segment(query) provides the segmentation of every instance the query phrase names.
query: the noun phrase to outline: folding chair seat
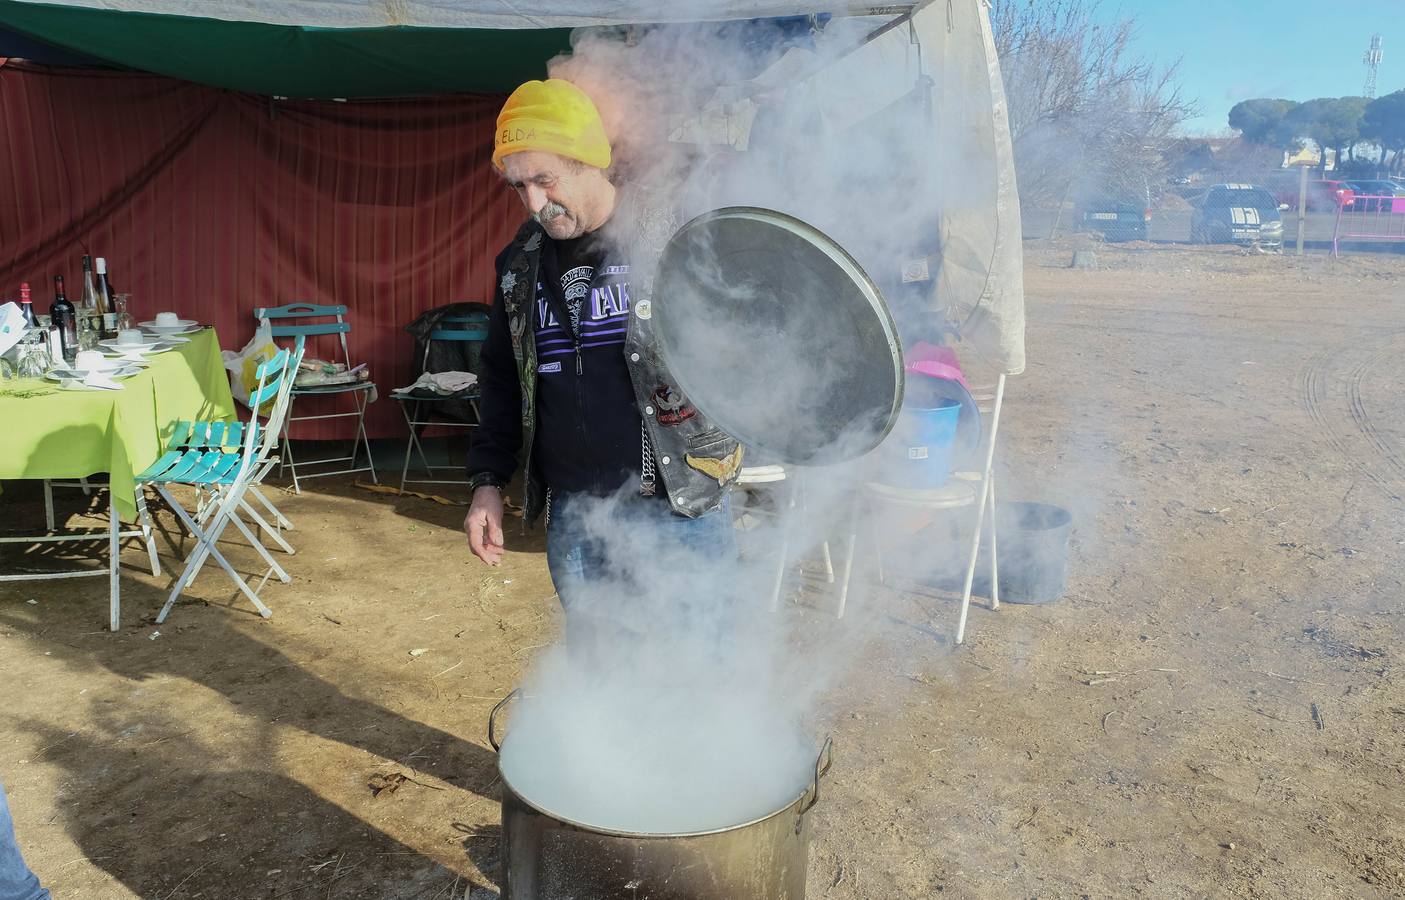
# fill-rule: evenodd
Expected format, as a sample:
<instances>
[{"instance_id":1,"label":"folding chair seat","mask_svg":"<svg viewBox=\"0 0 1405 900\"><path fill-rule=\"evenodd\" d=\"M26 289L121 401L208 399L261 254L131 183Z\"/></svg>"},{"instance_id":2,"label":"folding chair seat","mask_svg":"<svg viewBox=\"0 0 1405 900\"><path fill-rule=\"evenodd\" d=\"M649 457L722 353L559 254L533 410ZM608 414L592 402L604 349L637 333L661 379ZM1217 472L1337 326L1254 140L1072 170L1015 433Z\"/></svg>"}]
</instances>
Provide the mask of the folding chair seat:
<instances>
[{"instance_id":1,"label":"folding chair seat","mask_svg":"<svg viewBox=\"0 0 1405 900\"><path fill-rule=\"evenodd\" d=\"M347 411L301 416L288 415L282 424L281 444L278 465L280 478L285 467L291 470L295 494L300 492L300 480L335 475L369 472L372 481L378 483L365 426L365 413L377 386L370 380L350 383L293 387L291 398L348 396L352 399L353 408ZM273 337L312 337L322 335L336 335L341 352L339 362L352 369L347 340L351 327L345 318L348 308L344 305L320 305L304 303L293 303L278 307L262 307L255 309L254 314L261 324L268 324ZM287 434L292 422L353 418L357 425L350 455L298 461L295 457ZM307 472L308 467L329 465L348 462L351 467ZM366 455L366 464L358 466L357 461L363 447Z\"/></svg>"},{"instance_id":2,"label":"folding chair seat","mask_svg":"<svg viewBox=\"0 0 1405 900\"><path fill-rule=\"evenodd\" d=\"M403 492L407 483L428 484L466 484L466 479L435 479L435 470L456 467L431 465L421 441L423 433L429 427L472 429L477 427L479 390L476 384L468 389L445 395L401 389L391 393L391 397L398 402L405 417L409 433L399 488ZM427 371L431 347L436 342L461 342L468 345L467 357L475 358L487 338L488 316L486 310L445 315L424 340L424 353L420 363L421 372ZM442 414L442 407L449 402L468 403L472 413L472 421L462 421ZM412 454L417 452L426 477L419 479L407 478Z\"/></svg>"}]
</instances>

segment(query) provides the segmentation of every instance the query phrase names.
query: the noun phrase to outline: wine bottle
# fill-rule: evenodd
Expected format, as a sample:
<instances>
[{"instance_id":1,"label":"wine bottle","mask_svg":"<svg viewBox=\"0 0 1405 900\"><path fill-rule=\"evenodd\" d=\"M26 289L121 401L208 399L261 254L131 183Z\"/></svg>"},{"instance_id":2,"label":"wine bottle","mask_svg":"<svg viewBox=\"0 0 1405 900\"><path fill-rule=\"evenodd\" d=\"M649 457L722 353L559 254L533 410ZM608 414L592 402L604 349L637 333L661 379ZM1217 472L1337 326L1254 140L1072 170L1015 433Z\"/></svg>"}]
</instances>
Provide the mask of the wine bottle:
<instances>
[{"instance_id":1,"label":"wine bottle","mask_svg":"<svg viewBox=\"0 0 1405 900\"><path fill-rule=\"evenodd\" d=\"M58 332L62 354L66 362L73 362L76 358L78 347L76 309L67 298L64 289L64 277L57 274L54 278L55 288L55 298L50 308L51 323Z\"/></svg>"},{"instance_id":2,"label":"wine bottle","mask_svg":"<svg viewBox=\"0 0 1405 900\"><path fill-rule=\"evenodd\" d=\"M38 326L37 318L33 310L31 291L29 283L22 283L20 287L20 302L21 314L24 320L26 329L36 329Z\"/></svg>"},{"instance_id":3,"label":"wine bottle","mask_svg":"<svg viewBox=\"0 0 1405 900\"><path fill-rule=\"evenodd\" d=\"M115 311L112 301L113 297L113 291L108 277L105 257L96 257L97 299L100 310L106 315Z\"/></svg>"},{"instance_id":4,"label":"wine bottle","mask_svg":"<svg viewBox=\"0 0 1405 900\"><path fill-rule=\"evenodd\" d=\"M96 289L94 285L91 257L85 254L82 258L82 268L84 283L81 305L87 315L99 309Z\"/></svg>"}]
</instances>

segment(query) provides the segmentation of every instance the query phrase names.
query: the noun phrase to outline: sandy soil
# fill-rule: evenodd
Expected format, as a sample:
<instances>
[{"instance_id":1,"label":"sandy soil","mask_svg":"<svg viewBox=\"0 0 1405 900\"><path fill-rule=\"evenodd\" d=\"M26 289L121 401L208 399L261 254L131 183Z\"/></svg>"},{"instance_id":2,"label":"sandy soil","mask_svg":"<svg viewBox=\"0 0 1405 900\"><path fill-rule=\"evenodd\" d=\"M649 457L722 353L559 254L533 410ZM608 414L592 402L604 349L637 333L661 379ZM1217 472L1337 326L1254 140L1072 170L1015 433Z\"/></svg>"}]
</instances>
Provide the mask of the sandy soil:
<instances>
[{"instance_id":1,"label":"sandy soil","mask_svg":"<svg viewBox=\"0 0 1405 900\"><path fill-rule=\"evenodd\" d=\"M1069 246L1028 245L1029 371L1010 382L999 452L1002 497L1060 502L1076 515L1070 594L1058 605L973 609L966 646L949 646L955 608L949 597L882 591L886 623L857 673L830 700L837 759L813 818L811 898L990 897L1393 897L1405 895L1405 688L1402 684L1402 498L1405 480L1405 257L1250 256L1227 248L1100 247L1098 270L1068 270ZM60 898L493 898L498 835L494 758L485 741L486 714L560 627L538 537L513 538L505 567L490 571L469 559L457 528L462 509L317 482L312 492L279 500L297 524L293 583L265 589L275 617L260 621L213 569L160 629L150 624L170 576L152 578L136 545L124 552L125 629L106 633L105 579L0 586L0 763L27 856ZM31 489L6 484L7 528L43 521ZM60 495L72 526L86 525L82 495ZM4 566L41 563L6 551Z\"/></svg>"}]
</instances>

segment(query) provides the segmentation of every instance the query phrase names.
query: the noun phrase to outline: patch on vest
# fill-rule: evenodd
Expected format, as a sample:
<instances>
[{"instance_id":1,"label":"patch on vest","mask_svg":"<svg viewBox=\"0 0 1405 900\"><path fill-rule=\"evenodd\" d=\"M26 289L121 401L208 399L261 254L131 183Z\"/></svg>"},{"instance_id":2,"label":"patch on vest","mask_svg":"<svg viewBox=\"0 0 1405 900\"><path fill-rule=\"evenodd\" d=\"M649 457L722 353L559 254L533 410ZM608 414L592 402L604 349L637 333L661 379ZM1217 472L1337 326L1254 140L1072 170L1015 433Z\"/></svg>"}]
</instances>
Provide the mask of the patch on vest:
<instances>
[{"instance_id":1,"label":"patch on vest","mask_svg":"<svg viewBox=\"0 0 1405 900\"><path fill-rule=\"evenodd\" d=\"M695 416L698 411L679 390L667 384L661 384L653 390L652 397L657 413L657 419L660 425L668 427L675 426Z\"/></svg>"},{"instance_id":2,"label":"patch on vest","mask_svg":"<svg viewBox=\"0 0 1405 900\"><path fill-rule=\"evenodd\" d=\"M636 316L640 319L646 320L650 319L652 314L651 301L647 300L640 300L635 303L634 308Z\"/></svg>"},{"instance_id":3,"label":"patch on vest","mask_svg":"<svg viewBox=\"0 0 1405 900\"><path fill-rule=\"evenodd\" d=\"M689 466L702 473L717 480L719 485L724 485L734 477L741 467L742 458L744 454L744 446L738 445L733 452L721 458L701 457L690 454L685 454L685 460Z\"/></svg>"}]
</instances>

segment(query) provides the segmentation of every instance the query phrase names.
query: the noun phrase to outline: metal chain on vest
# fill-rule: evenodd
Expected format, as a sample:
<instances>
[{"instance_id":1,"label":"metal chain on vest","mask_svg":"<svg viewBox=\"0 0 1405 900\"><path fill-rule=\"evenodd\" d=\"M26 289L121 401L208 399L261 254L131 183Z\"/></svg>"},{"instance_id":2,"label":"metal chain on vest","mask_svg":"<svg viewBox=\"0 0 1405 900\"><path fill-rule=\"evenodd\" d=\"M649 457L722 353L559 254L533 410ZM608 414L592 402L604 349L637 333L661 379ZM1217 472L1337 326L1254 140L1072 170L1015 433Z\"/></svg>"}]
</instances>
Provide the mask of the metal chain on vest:
<instances>
[{"instance_id":1,"label":"metal chain on vest","mask_svg":"<svg viewBox=\"0 0 1405 900\"><path fill-rule=\"evenodd\" d=\"M641 476L640 495L648 497L654 496L656 491L656 479L653 449L646 425L641 418Z\"/></svg>"}]
</instances>

